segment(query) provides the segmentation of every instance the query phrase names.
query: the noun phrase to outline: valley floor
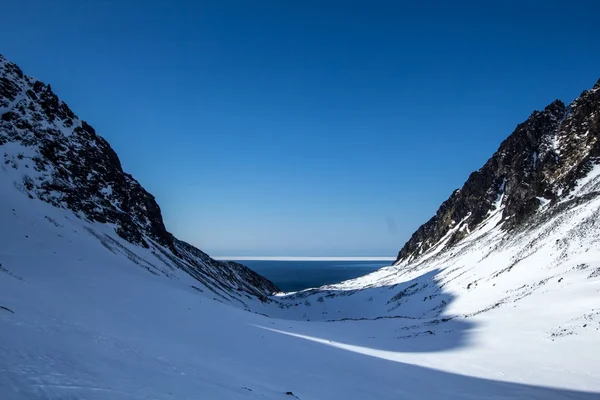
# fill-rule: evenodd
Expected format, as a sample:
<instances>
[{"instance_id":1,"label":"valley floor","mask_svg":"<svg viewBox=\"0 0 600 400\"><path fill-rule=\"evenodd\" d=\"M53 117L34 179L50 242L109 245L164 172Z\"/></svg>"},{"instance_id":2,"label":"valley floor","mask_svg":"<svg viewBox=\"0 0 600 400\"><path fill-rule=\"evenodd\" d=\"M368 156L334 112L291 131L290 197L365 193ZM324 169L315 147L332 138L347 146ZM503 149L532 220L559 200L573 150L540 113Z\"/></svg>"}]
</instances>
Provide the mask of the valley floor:
<instances>
[{"instance_id":1,"label":"valley floor","mask_svg":"<svg viewBox=\"0 0 600 400\"><path fill-rule=\"evenodd\" d=\"M182 288L180 284L133 271L117 272L115 267L64 268L58 273L48 268L46 273L35 277L24 268L20 277L3 277L0 291L3 305L13 311L0 310L0 393L3 399L278 399L292 398L289 392L301 399L459 399L551 398L598 399L600 387L594 341L580 353L569 353L569 343L544 339L535 347L528 347L528 324L517 326L505 325L502 331L492 331L493 322L485 318L447 323L433 335L402 337L405 328L415 324L413 320L393 319L369 321L310 322L270 318L222 304Z\"/></svg>"}]
</instances>

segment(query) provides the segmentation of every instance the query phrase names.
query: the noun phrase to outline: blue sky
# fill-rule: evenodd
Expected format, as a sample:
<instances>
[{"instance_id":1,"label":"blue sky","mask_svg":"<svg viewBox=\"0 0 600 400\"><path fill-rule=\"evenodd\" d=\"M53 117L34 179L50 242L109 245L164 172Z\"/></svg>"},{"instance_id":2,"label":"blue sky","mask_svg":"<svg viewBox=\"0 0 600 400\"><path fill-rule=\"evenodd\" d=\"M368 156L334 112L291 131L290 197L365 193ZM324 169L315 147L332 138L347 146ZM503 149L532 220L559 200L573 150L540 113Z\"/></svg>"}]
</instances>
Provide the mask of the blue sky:
<instances>
[{"instance_id":1,"label":"blue sky","mask_svg":"<svg viewBox=\"0 0 600 400\"><path fill-rule=\"evenodd\" d=\"M558 97L568 102L600 79L600 5L594 1L542 1L470 2L332 1L60 1L19 1L3 2L0 52L21 66L25 72L51 84L62 99L112 144L126 169L157 197L169 230L213 255L330 256L395 255L413 231L433 215L440 203L474 171L482 165L517 124Z\"/></svg>"}]
</instances>

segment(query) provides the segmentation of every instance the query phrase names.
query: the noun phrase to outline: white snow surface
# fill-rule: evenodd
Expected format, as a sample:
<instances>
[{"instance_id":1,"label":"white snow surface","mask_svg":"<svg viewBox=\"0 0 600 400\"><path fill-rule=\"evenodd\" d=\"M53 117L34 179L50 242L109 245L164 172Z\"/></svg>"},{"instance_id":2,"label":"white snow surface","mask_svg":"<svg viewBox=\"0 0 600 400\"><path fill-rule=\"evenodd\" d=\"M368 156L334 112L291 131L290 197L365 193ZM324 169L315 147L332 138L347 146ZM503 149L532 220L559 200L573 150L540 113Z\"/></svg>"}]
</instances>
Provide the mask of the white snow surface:
<instances>
[{"instance_id":1,"label":"white snow surface","mask_svg":"<svg viewBox=\"0 0 600 400\"><path fill-rule=\"evenodd\" d=\"M13 184L21 181L20 171L2 165L0 177L0 400L53 399L119 400L142 399L165 400L206 399L530 399L599 399L600 391L600 197L562 204L560 212L552 213L553 206L541 208L531 226L509 236L500 227L501 208L488 217L488 221L449 250L430 252L412 262L385 268L361 278L313 290L273 296L271 304L249 299L250 312L215 299L209 290L181 270L172 270L149 250L128 243L116 235L111 225L87 222L66 210L28 197ZM131 253L164 268L168 274L151 274L123 252L108 249L97 239L98 233L112 237ZM600 176L595 171L577 186L577 197L597 190Z\"/></svg>"}]
</instances>

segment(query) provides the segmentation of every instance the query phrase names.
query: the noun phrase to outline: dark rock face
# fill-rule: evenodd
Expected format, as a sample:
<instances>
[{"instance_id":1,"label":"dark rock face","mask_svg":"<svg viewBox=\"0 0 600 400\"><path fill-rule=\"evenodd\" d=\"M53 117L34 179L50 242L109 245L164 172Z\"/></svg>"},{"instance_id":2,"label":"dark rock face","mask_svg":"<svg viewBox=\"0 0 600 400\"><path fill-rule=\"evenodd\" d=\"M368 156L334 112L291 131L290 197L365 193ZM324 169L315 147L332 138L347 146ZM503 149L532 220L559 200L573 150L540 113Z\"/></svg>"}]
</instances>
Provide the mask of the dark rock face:
<instances>
[{"instance_id":1,"label":"dark rock face","mask_svg":"<svg viewBox=\"0 0 600 400\"><path fill-rule=\"evenodd\" d=\"M569 194L578 179L585 175L600 159L600 121L600 80L592 90L584 92L567 107L559 100L553 102L541 112L536 111L511 134L481 169L472 173L461 189L457 190L440 206L435 216L418 228L398 254L396 264L413 260L436 246L448 248L462 239L471 231L482 225L495 210L502 208L501 222L504 229L510 230L519 226L536 212L544 200L555 202Z\"/></svg>"},{"instance_id":2,"label":"dark rock face","mask_svg":"<svg viewBox=\"0 0 600 400\"><path fill-rule=\"evenodd\" d=\"M152 196L131 176L123 172L118 156L104 139L96 134L95 130L84 121L79 120L64 102L60 101L49 86L24 75L16 65L0 58L0 108L3 112L0 118L0 144L13 142L38 151L31 158L31 165L37 173L29 173L25 187L29 194L58 206L63 206L80 213L92 221L115 223L117 233L130 242L148 247L146 236L173 249L173 238L165 228L159 207ZM6 163L11 155L7 152L4 156Z\"/></svg>"},{"instance_id":3,"label":"dark rock face","mask_svg":"<svg viewBox=\"0 0 600 400\"><path fill-rule=\"evenodd\" d=\"M0 55L0 162L3 166L23 170L22 182L15 182L16 187L33 198L38 198L59 207L68 208L81 217L97 222L114 224L116 233L129 242L145 247L163 246L169 250L175 258L183 258L186 262L196 266L192 275L198 277L204 274L212 273L215 282L227 289L235 288L257 296L262 296L278 290L273 284L247 268L238 264L215 261L194 247L177 240L165 229L160 208L153 197L131 176L123 171L118 157L106 140L96 134L93 128L74 114L67 105L56 96L50 86L25 75L18 67Z\"/></svg>"}]
</instances>

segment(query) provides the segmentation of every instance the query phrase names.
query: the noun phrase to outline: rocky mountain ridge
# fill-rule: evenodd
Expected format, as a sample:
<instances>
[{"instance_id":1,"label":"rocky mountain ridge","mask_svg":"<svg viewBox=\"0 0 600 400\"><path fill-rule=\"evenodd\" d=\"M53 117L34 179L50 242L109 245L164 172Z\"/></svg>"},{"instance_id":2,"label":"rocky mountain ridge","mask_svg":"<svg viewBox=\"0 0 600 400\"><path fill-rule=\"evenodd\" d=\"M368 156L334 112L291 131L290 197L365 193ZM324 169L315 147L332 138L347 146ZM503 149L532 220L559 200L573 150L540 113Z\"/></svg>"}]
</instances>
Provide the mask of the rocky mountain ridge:
<instances>
[{"instance_id":1,"label":"rocky mountain ridge","mask_svg":"<svg viewBox=\"0 0 600 400\"><path fill-rule=\"evenodd\" d=\"M243 293L265 299L267 295L278 290L274 284L239 263L216 261L194 247L175 238L165 227L160 208L153 197L130 175L123 171L118 156L105 139L98 135L92 127L80 118L55 94L50 86L24 74L19 67L0 55L0 165L4 171L11 170L17 174L3 176L20 176L14 180L14 187L32 199L39 199L60 208L69 209L79 217L91 222L112 225L117 235L128 242L151 250L170 267L182 269L221 296L238 298ZM108 249L120 249L113 239L102 236L100 238Z\"/></svg>"},{"instance_id":2,"label":"rocky mountain ridge","mask_svg":"<svg viewBox=\"0 0 600 400\"><path fill-rule=\"evenodd\" d=\"M499 223L507 230L512 230L520 226L539 209L547 204L551 205L569 196L576 181L592 169L600 160L600 80L591 90L585 91L567 107L558 99L541 111L534 111L526 121L518 125L512 134L505 140L483 167L471 174L461 189L455 190L447 200L443 202L434 216L418 228L398 253L395 265L409 263L430 251L449 248L468 236L470 232L483 225L493 212L502 208L502 218Z\"/></svg>"}]
</instances>

